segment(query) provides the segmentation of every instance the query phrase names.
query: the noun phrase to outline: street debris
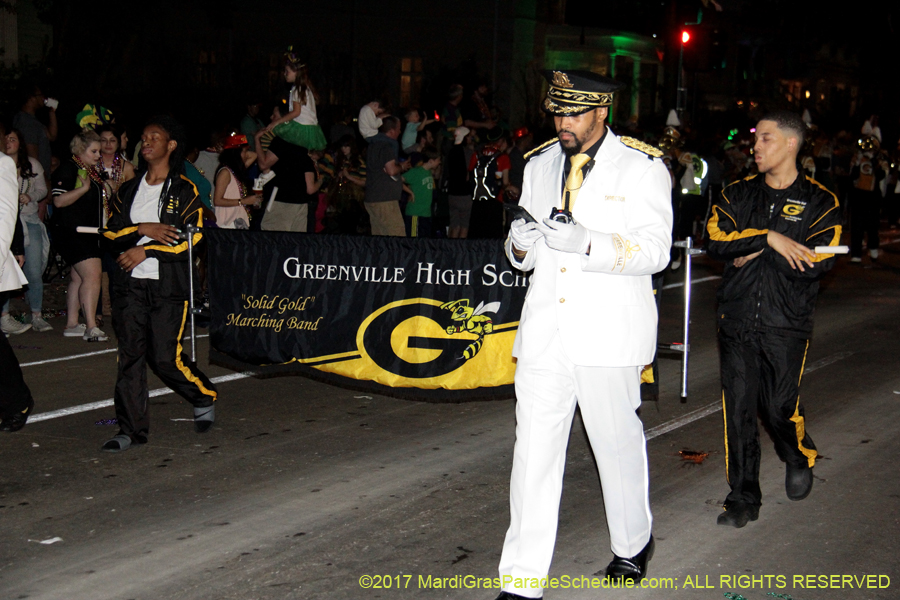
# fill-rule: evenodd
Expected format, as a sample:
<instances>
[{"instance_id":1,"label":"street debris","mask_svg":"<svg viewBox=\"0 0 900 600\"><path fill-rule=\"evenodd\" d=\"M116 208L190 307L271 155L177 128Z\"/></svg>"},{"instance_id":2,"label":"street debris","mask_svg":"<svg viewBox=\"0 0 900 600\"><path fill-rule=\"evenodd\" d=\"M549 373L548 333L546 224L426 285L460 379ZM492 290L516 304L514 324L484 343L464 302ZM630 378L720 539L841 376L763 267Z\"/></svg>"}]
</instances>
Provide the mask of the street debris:
<instances>
[{"instance_id":1,"label":"street debris","mask_svg":"<svg viewBox=\"0 0 900 600\"><path fill-rule=\"evenodd\" d=\"M48 545L63 541L62 537L54 537L49 539L43 540L36 540L28 539L27 542L34 542L39 543L44 545Z\"/></svg>"}]
</instances>

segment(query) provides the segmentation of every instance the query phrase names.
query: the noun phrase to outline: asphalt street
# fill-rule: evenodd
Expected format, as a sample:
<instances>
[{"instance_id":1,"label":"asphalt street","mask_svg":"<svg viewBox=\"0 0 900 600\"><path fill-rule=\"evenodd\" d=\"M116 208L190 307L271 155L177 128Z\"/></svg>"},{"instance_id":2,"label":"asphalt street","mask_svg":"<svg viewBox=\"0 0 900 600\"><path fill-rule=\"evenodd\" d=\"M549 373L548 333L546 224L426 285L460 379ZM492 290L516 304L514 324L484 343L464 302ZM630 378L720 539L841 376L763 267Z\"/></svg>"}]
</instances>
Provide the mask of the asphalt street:
<instances>
[{"instance_id":1,"label":"asphalt street","mask_svg":"<svg viewBox=\"0 0 900 600\"><path fill-rule=\"evenodd\" d=\"M220 379L216 426L207 434L194 433L190 405L163 389L151 399L151 443L120 454L101 453L100 445L115 433L111 403L116 368L114 343L91 344L62 337L63 318L55 318L51 333L27 332L11 339L37 403L34 418L21 432L0 436L0 599L134 600L238 600L412 598L494 599L499 591L485 588L494 577L508 520L508 482L514 438L514 400L435 405L358 393L297 377L258 379L206 364L207 338L199 339L200 362L209 376ZM715 525L726 493L714 307L719 266L704 258L695 260L690 395L685 403L679 399L679 355L662 357L661 398L640 408L647 432L656 551L646 589L595 590L611 557L599 481L578 416L571 437L552 575L561 587L545 592L545 599L636 598L851 600L900 598L900 483L896 461L900 453L900 244L892 243L877 264L852 265L844 257L823 283L801 396L807 411L807 427L820 452L811 496L793 503L784 494L784 469L763 431L762 506L759 520L740 530ZM668 275L662 299L660 340L675 341L681 336L681 272ZM698 462L686 461L680 451L699 453ZM150 390L164 387L151 375Z\"/></svg>"}]
</instances>

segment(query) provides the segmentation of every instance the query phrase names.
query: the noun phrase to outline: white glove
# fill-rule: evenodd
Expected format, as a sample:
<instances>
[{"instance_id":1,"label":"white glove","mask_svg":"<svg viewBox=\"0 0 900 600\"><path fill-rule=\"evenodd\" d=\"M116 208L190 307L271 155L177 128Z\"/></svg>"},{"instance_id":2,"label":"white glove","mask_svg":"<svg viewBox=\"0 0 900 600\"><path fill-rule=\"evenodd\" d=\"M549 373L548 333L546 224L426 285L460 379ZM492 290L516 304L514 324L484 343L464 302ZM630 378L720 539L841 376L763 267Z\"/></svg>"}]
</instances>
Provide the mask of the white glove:
<instances>
[{"instance_id":1,"label":"white glove","mask_svg":"<svg viewBox=\"0 0 900 600\"><path fill-rule=\"evenodd\" d=\"M543 234L548 247L564 252L583 254L587 252L591 241L590 232L584 227L576 223L562 223L544 217L542 224L537 225L537 230Z\"/></svg>"},{"instance_id":2,"label":"white glove","mask_svg":"<svg viewBox=\"0 0 900 600\"><path fill-rule=\"evenodd\" d=\"M533 222L527 222L523 219L516 219L511 223L509 235L514 248L522 252L526 252L530 250L543 234L537 228L537 224Z\"/></svg>"}]
</instances>

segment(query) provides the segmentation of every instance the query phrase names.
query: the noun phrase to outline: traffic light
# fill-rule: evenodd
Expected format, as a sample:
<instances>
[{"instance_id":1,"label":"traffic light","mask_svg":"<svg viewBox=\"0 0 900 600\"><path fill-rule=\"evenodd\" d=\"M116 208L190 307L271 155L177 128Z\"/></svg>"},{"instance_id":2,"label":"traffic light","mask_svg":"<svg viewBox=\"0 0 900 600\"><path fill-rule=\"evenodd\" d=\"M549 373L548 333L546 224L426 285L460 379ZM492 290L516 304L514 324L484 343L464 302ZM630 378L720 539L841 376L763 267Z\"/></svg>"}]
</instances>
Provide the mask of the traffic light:
<instances>
[{"instance_id":1,"label":"traffic light","mask_svg":"<svg viewBox=\"0 0 900 600\"><path fill-rule=\"evenodd\" d=\"M712 69L712 65L710 60L711 52L712 32L708 27L698 25L689 28L684 26L680 31L681 46L684 54L684 64L685 68L691 71L708 71Z\"/></svg>"}]
</instances>

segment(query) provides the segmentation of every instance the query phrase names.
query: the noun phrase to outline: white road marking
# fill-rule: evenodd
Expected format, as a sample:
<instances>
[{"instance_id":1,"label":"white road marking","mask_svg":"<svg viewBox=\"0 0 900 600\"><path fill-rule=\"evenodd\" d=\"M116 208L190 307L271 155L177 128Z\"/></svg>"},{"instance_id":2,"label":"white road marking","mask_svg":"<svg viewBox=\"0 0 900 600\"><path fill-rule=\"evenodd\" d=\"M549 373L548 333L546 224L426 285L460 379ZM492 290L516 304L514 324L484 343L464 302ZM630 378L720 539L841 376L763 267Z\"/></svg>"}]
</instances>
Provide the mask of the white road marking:
<instances>
[{"instance_id":1,"label":"white road marking","mask_svg":"<svg viewBox=\"0 0 900 600\"><path fill-rule=\"evenodd\" d=\"M21 368L53 363L58 362L71 360L110 353L117 352L116 348L72 355L56 358L20 364ZM197 339L208 337L208 334L197 335ZM191 338L187 337L183 338L188 340Z\"/></svg>"},{"instance_id":2,"label":"white road marking","mask_svg":"<svg viewBox=\"0 0 900 600\"><path fill-rule=\"evenodd\" d=\"M645 437L647 441L667 433L722 410L722 401L720 400L701 408L697 409L678 418L649 429L645 431ZM807 375L817 370L851 356L854 352L841 352L808 364L804 370L804 375Z\"/></svg>"},{"instance_id":3,"label":"white road marking","mask_svg":"<svg viewBox=\"0 0 900 600\"><path fill-rule=\"evenodd\" d=\"M708 276L708 277L697 279L692 280L691 283L694 284L721 279L721 276ZM684 282L679 282L666 285L664 285L662 289L669 289L676 288L684 286Z\"/></svg>"},{"instance_id":4,"label":"white road marking","mask_svg":"<svg viewBox=\"0 0 900 600\"><path fill-rule=\"evenodd\" d=\"M710 415L722 410L721 402L716 402L702 408L695 410L680 417L652 428L645 431L645 438L648 441Z\"/></svg>"},{"instance_id":5,"label":"white road marking","mask_svg":"<svg viewBox=\"0 0 900 600\"><path fill-rule=\"evenodd\" d=\"M115 401L111 398L106 400L80 405L48 412L33 415L28 419L28 423L32 423L75 414L113 406ZM240 373L235 373L210 379L212 383L221 383L243 379L253 376L254 372L244 372ZM154 397L172 393L170 388L165 387L149 391L149 397Z\"/></svg>"},{"instance_id":6,"label":"white road marking","mask_svg":"<svg viewBox=\"0 0 900 600\"><path fill-rule=\"evenodd\" d=\"M722 410L721 402L715 402L668 422L646 430L645 436L648 441L655 438ZM100 401L33 415L27 420L32 423L108 407L115 405L113 399ZM816 370L839 361L852 355L852 352L841 352L819 360L807 366L804 374L808 374ZM212 383L221 383L243 379L253 376L254 372L241 372L218 377L212 379ZM173 392L169 387L155 389L149 391L149 397L156 397Z\"/></svg>"}]
</instances>

